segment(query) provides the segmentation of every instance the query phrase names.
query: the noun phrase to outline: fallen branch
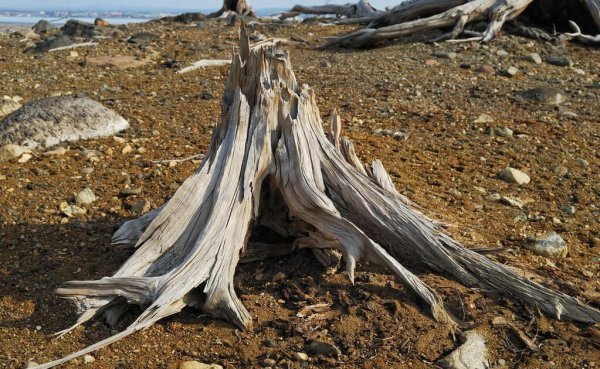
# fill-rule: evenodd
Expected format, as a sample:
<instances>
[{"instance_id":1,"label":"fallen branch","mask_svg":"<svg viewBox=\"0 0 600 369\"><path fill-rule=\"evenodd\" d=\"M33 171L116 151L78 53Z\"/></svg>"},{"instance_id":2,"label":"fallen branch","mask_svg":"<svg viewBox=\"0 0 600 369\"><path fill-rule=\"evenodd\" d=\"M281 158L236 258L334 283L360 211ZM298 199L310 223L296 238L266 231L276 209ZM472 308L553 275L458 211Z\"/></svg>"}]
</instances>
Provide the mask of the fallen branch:
<instances>
[{"instance_id":1,"label":"fallen branch","mask_svg":"<svg viewBox=\"0 0 600 369\"><path fill-rule=\"evenodd\" d=\"M190 66L183 68L175 73L179 74L187 73L189 72L197 69L216 66L222 66L231 64L231 60L211 60L203 59L205 60L201 60L194 63Z\"/></svg>"},{"instance_id":2,"label":"fallen branch","mask_svg":"<svg viewBox=\"0 0 600 369\"><path fill-rule=\"evenodd\" d=\"M83 43L79 43L61 47L59 47L48 50L48 52L53 52L71 49L85 47L93 47L98 45L98 43L96 42L85 42Z\"/></svg>"}]
</instances>

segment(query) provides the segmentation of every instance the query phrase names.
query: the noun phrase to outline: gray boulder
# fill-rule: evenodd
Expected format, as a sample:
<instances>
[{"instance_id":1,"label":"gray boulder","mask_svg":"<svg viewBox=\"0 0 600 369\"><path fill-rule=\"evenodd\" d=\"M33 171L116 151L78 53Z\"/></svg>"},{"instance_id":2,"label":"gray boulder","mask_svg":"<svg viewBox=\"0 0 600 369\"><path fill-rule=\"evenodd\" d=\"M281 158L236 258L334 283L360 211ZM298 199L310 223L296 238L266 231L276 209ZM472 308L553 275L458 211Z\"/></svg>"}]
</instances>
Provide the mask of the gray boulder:
<instances>
[{"instance_id":1,"label":"gray boulder","mask_svg":"<svg viewBox=\"0 0 600 369\"><path fill-rule=\"evenodd\" d=\"M487 348L485 344L485 340L475 331L468 331L463 333L463 337L464 343L455 350L443 358L438 360L436 364L446 369L486 369L490 366L487 357Z\"/></svg>"},{"instance_id":2,"label":"gray boulder","mask_svg":"<svg viewBox=\"0 0 600 369\"><path fill-rule=\"evenodd\" d=\"M63 142L107 136L112 135L129 127L128 122L116 113L97 102L87 98L63 97L50 97L36 100L27 104L5 117L0 123L0 147L9 144L19 145L31 149L39 147L49 147Z\"/></svg>"}]
</instances>

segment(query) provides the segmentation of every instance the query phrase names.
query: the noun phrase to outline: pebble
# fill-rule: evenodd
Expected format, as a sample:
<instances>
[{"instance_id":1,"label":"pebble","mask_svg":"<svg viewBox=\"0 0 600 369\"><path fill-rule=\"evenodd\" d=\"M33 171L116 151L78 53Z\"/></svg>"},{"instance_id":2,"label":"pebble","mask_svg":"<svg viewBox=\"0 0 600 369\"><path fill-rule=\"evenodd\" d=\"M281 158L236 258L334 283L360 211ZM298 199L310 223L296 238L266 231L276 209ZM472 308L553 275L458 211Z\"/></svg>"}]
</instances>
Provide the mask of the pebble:
<instances>
[{"instance_id":1,"label":"pebble","mask_svg":"<svg viewBox=\"0 0 600 369\"><path fill-rule=\"evenodd\" d=\"M473 121L473 123L478 124L492 123L494 120L492 117L486 114L481 114L480 116Z\"/></svg>"},{"instance_id":2,"label":"pebble","mask_svg":"<svg viewBox=\"0 0 600 369\"><path fill-rule=\"evenodd\" d=\"M12 100L3 100L5 101L0 101L0 116L4 116L9 114L21 108L21 104Z\"/></svg>"},{"instance_id":3,"label":"pebble","mask_svg":"<svg viewBox=\"0 0 600 369\"><path fill-rule=\"evenodd\" d=\"M546 58L546 62L549 64L562 67L569 66L569 67L573 66L573 62L567 57L562 55L551 55L547 57Z\"/></svg>"},{"instance_id":4,"label":"pebble","mask_svg":"<svg viewBox=\"0 0 600 369\"><path fill-rule=\"evenodd\" d=\"M375 135L384 136L388 136L392 135L392 131L385 129L376 129L374 132Z\"/></svg>"},{"instance_id":5,"label":"pebble","mask_svg":"<svg viewBox=\"0 0 600 369\"><path fill-rule=\"evenodd\" d=\"M148 210L149 212L151 207L149 202L144 200L140 200L133 203L130 207L131 212L132 212L138 215L141 215L148 212Z\"/></svg>"},{"instance_id":6,"label":"pebble","mask_svg":"<svg viewBox=\"0 0 600 369\"><path fill-rule=\"evenodd\" d=\"M501 71L500 74L507 77L511 77L515 76L518 72L518 68L517 68L513 66Z\"/></svg>"},{"instance_id":7,"label":"pebble","mask_svg":"<svg viewBox=\"0 0 600 369\"><path fill-rule=\"evenodd\" d=\"M525 204L521 201L517 199L505 196L502 196L500 200L501 202L506 204L510 206L516 207L520 209L523 208Z\"/></svg>"},{"instance_id":8,"label":"pebble","mask_svg":"<svg viewBox=\"0 0 600 369\"><path fill-rule=\"evenodd\" d=\"M220 365L216 364L209 364L201 363L197 361L186 361L184 362L183 362L179 365L179 369L222 369L224 368Z\"/></svg>"},{"instance_id":9,"label":"pebble","mask_svg":"<svg viewBox=\"0 0 600 369\"><path fill-rule=\"evenodd\" d=\"M82 175L83 174L90 174L94 172L94 168L92 167L86 167L81 170Z\"/></svg>"},{"instance_id":10,"label":"pebble","mask_svg":"<svg viewBox=\"0 0 600 369\"><path fill-rule=\"evenodd\" d=\"M576 209L574 206L570 205L564 205L566 206L562 206L561 209L564 213L571 216L575 214L576 210Z\"/></svg>"},{"instance_id":11,"label":"pebble","mask_svg":"<svg viewBox=\"0 0 600 369\"><path fill-rule=\"evenodd\" d=\"M273 282L277 282L284 279L287 276L284 273L280 272L276 274L275 275L272 279Z\"/></svg>"},{"instance_id":12,"label":"pebble","mask_svg":"<svg viewBox=\"0 0 600 369\"><path fill-rule=\"evenodd\" d=\"M557 165L552 168L554 174L560 177L563 177L569 173L569 171L567 167L561 165Z\"/></svg>"},{"instance_id":13,"label":"pebble","mask_svg":"<svg viewBox=\"0 0 600 369\"><path fill-rule=\"evenodd\" d=\"M24 368L27 369L27 368L31 368L35 367L39 365L37 362L32 361L28 361Z\"/></svg>"},{"instance_id":14,"label":"pebble","mask_svg":"<svg viewBox=\"0 0 600 369\"><path fill-rule=\"evenodd\" d=\"M582 158L578 158L577 160L576 158L576 163L581 167L589 167L589 161L586 160Z\"/></svg>"},{"instance_id":15,"label":"pebble","mask_svg":"<svg viewBox=\"0 0 600 369\"><path fill-rule=\"evenodd\" d=\"M121 153L125 155L130 153L133 152L133 149L131 145L127 144L121 151Z\"/></svg>"},{"instance_id":16,"label":"pebble","mask_svg":"<svg viewBox=\"0 0 600 369\"><path fill-rule=\"evenodd\" d=\"M477 68L476 72L484 74L488 74L492 75L495 74L495 70L493 66L489 64L485 64Z\"/></svg>"},{"instance_id":17,"label":"pebble","mask_svg":"<svg viewBox=\"0 0 600 369\"><path fill-rule=\"evenodd\" d=\"M541 56L537 53L529 53L531 54L527 54L522 57L523 60L531 62L537 64L542 64L542 60Z\"/></svg>"},{"instance_id":18,"label":"pebble","mask_svg":"<svg viewBox=\"0 0 600 369\"><path fill-rule=\"evenodd\" d=\"M457 57L457 53L453 52L435 51L432 55L438 58L446 59L450 59L451 60L456 58Z\"/></svg>"},{"instance_id":19,"label":"pebble","mask_svg":"<svg viewBox=\"0 0 600 369\"><path fill-rule=\"evenodd\" d=\"M87 354L83 356L83 359L84 363L91 363L95 362L95 358L91 355Z\"/></svg>"},{"instance_id":20,"label":"pebble","mask_svg":"<svg viewBox=\"0 0 600 369\"><path fill-rule=\"evenodd\" d=\"M13 144L8 144L1 147L0 148L0 162L12 159L13 158L18 157L24 154L25 153L29 153L30 151L28 148L21 146Z\"/></svg>"},{"instance_id":21,"label":"pebble","mask_svg":"<svg viewBox=\"0 0 600 369\"><path fill-rule=\"evenodd\" d=\"M327 61L323 61L321 62L320 62L319 66L322 68L331 68L332 66L333 65L329 62Z\"/></svg>"},{"instance_id":22,"label":"pebble","mask_svg":"<svg viewBox=\"0 0 600 369\"><path fill-rule=\"evenodd\" d=\"M498 174L498 178L508 183L513 183L518 185L522 185L530 183L530 177L525 173L515 168L507 167L502 171Z\"/></svg>"},{"instance_id":23,"label":"pebble","mask_svg":"<svg viewBox=\"0 0 600 369\"><path fill-rule=\"evenodd\" d=\"M49 176L51 174L46 170L38 168L32 168L32 174L33 172L36 176L41 177Z\"/></svg>"},{"instance_id":24,"label":"pebble","mask_svg":"<svg viewBox=\"0 0 600 369\"><path fill-rule=\"evenodd\" d=\"M392 134L392 138L399 141L402 140L407 140L409 136L408 132L398 131Z\"/></svg>"},{"instance_id":25,"label":"pebble","mask_svg":"<svg viewBox=\"0 0 600 369\"><path fill-rule=\"evenodd\" d=\"M293 354L293 358L295 361L304 362L308 361L309 357L306 353L300 352L296 352Z\"/></svg>"},{"instance_id":26,"label":"pebble","mask_svg":"<svg viewBox=\"0 0 600 369\"><path fill-rule=\"evenodd\" d=\"M45 156L62 156L66 154L69 150L70 149L60 147L52 150L47 151L42 154Z\"/></svg>"},{"instance_id":27,"label":"pebble","mask_svg":"<svg viewBox=\"0 0 600 369\"><path fill-rule=\"evenodd\" d=\"M427 66L434 66L439 65L439 62L437 60L433 59L429 58L431 59L426 59L424 63Z\"/></svg>"},{"instance_id":28,"label":"pebble","mask_svg":"<svg viewBox=\"0 0 600 369\"><path fill-rule=\"evenodd\" d=\"M527 247L532 250L535 254L547 257L554 258L564 258L568 253L568 248L566 242L555 232L551 232L542 239L538 240L533 244Z\"/></svg>"},{"instance_id":29,"label":"pebble","mask_svg":"<svg viewBox=\"0 0 600 369\"><path fill-rule=\"evenodd\" d=\"M496 135L504 138L508 138L513 137L513 132L510 128L504 127L500 127L494 129Z\"/></svg>"},{"instance_id":30,"label":"pebble","mask_svg":"<svg viewBox=\"0 0 600 369\"><path fill-rule=\"evenodd\" d=\"M532 100L546 104L555 105L559 105L567 100L567 96L561 91L554 88L550 88L543 87L539 88L535 88L521 91L517 92L517 95L523 98L527 99Z\"/></svg>"},{"instance_id":31,"label":"pebble","mask_svg":"<svg viewBox=\"0 0 600 369\"><path fill-rule=\"evenodd\" d=\"M496 52L496 54L497 56L502 57L506 57L510 54L508 52L502 49L501 49Z\"/></svg>"},{"instance_id":32,"label":"pebble","mask_svg":"<svg viewBox=\"0 0 600 369\"><path fill-rule=\"evenodd\" d=\"M475 331L466 331L462 336L464 343L455 350L443 358L437 361L436 364L446 369L486 369L490 366L487 357L487 349L483 337Z\"/></svg>"},{"instance_id":33,"label":"pebble","mask_svg":"<svg viewBox=\"0 0 600 369\"><path fill-rule=\"evenodd\" d=\"M265 367L271 367L276 365L277 363L277 361L273 359L269 358L268 358L264 360L262 364L264 368Z\"/></svg>"},{"instance_id":34,"label":"pebble","mask_svg":"<svg viewBox=\"0 0 600 369\"><path fill-rule=\"evenodd\" d=\"M66 202L61 202L59 206L60 209L63 214L68 217L73 217L86 214L87 210L79 207L80 206L75 205L71 205Z\"/></svg>"},{"instance_id":35,"label":"pebble","mask_svg":"<svg viewBox=\"0 0 600 369\"><path fill-rule=\"evenodd\" d=\"M335 345L328 343L320 341L314 341L307 345L306 350L309 354L321 355L330 356L336 356L341 355L341 352Z\"/></svg>"},{"instance_id":36,"label":"pebble","mask_svg":"<svg viewBox=\"0 0 600 369\"><path fill-rule=\"evenodd\" d=\"M26 153L22 155L21 158L18 159L18 163L25 163L29 161L29 160L34 157L31 154L27 153Z\"/></svg>"},{"instance_id":37,"label":"pebble","mask_svg":"<svg viewBox=\"0 0 600 369\"><path fill-rule=\"evenodd\" d=\"M77 205L85 205L93 203L93 202L97 200L92 190L88 187L86 187L75 196L75 201Z\"/></svg>"},{"instance_id":38,"label":"pebble","mask_svg":"<svg viewBox=\"0 0 600 369\"><path fill-rule=\"evenodd\" d=\"M135 189L124 189L120 190L119 195L119 197L127 197L141 194L142 190L141 188L137 188Z\"/></svg>"}]
</instances>

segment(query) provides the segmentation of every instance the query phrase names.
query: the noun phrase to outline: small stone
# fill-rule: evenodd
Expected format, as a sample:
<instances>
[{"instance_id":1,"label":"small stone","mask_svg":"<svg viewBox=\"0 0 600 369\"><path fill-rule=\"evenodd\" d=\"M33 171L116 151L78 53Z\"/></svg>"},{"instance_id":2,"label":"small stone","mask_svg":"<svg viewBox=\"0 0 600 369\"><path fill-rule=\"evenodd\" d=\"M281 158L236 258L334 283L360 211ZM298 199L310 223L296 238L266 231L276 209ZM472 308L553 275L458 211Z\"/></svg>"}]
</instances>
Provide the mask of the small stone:
<instances>
[{"instance_id":1,"label":"small stone","mask_svg":"<svg viewBox=\"0 0 600 369\"><path fill-rule=\"evenodd\" d=\"M61 211L65 216L70 217L68 218L86 214L86 209L81 208L75 205L71 205L66 202L61 202L60 206L59 207Z\"/></svg>"},{"instance_id":2,"label":"small stone","mask_svg":"<svg viewBox=\"0 0 600 369\"><path fill-rule=\"evenodd\" d=\"M94 172L94 168L92 167L86 167L81 170L82 175L83 174L86 175L90 174Z\"/></svg>"},{"instance_id":3,"label":"small stone","mask_svg":"<svg viewBox=\"0 0 600 369\"><path fill-rule=\"evenodd\" d=\"M516 207L520 209L525 205L523 202L517 199L505 196L502 196L500 200L501 202L506 204L510 206Z\"/></svg>"},{"instance_id":4,"label":"small stone","mask_svg":"<svg viewBox=\"0 0 600 369\"><path fill-rule=\"evenodd\" d=\"M210 100L214 98L214 97L213 93L209 91L205 91L200 95L201 99L206 100Z\"/></svg>"},{"instance_id":5,"label":"small stone","mask_svg":"<svg viewBox=\"0 0 600 369\"><path fill-rule=\"evenodd\" d=\"M560 177L562 177L566 176L569 172L568 168L564 166L560 165L557 165L552 168L554 174Z\"/></svg>"},{"instance_id":6,"label":"small stone","mask_svg":"<svg viewBox=\"0 0 600 369\"><path fill-rule=\"evenodd\" d=\"M399 141L402 140L407 140L409 136L408 132L398 131L392 134L392 138Z\"/></svg>"},{"instance_id":7,"label":"small stone","mask_svg":"<svg viewBox=\"0 0 600 369\"><path fill-rule=\"evenodd\" d=\"M376 129L374 132L375 135L384 136L388 136L392 135L392 131L385 129Z\"/></svg>"},{"instance_id":8,"label":"small stone","mask_svg":"<svg viewBox=\"0 0 600 369\"><path fill-rule=\"evenodd\" d=\"M501 49L496 52L496 56L497 54L498 56L503 58L508 56L509 54L508 52L502 49Z\"/></svg>"},{"instance_id":9,"label":"small stone","mask_svg":"<svg viewBox=\"0 0 600 369\"><path fill-rule=\"evenodd\" d=\"M91 363L95 362L95 358L91 355L87 354L83 356L83 359L84 363Z\"/></svg>"},{"instance_id":10,"label":"small stone","mask_svg":"<svg viewBox=\"0 0 600 369\"><path fill-rule=\"evenodd\" d=\"M43 155L46 156L62 156L66 154L69 150L66 148L61 148L58 148L44 152Z\"/></svg>"},{"instance_id":11,"label":"small stone","mask_svg":"<svg viewBox=\"0 0 600 369\"><path fill-rule=\"evenodd\" d=\"M525 173L512 167L508 167L499 173L498 178L508 183L513 183L518 185L522 185L530 183L530 177Z\"/></svg>"},{"instance_id":12,"label":"small stone","mask_svg":"<svg viewBox=\"0 0 600 369\"><path fill-rule=\"evenodd\" d=\"M464 343L455 350L443 358L437 361L436 364L446 369L486 369L490 366L487 357L487 348L484 339L475 331L466 331L462 336Z\"/></svg>"},{"instance_id":13,"label":"small stone","mask_svg":"<svg viewBox=\"0 0 600 369\"><path fill-rule=\"evenodd\" d=\"M567 206L562 206L561 209L564 213L571 216L575 214L576 210L576 209L574 206L570 205L565 205Z\"/></svg>"},{"instance_id":14,"label":"small stone","mask_svg":"<svg viewBox=\"0 0 600 369\"><path fill-rule=\"evenodd\" d=\"M580 166L581 167L589 167L589 161L586 160L582 158L578 158L577 160L576 158L576 164Z\"/></svg>"},{"instance_id":15,"label":"small stone","mask_svg":"<svg viewBox=\"0 0 600 369\"><path fill-rule=\"evenodd\" d=\"M93 203L93 202L97 200L92 190L88 187L86 187L75 196L75 201L77 205L85 205Z\"/></svg>"},{"instance_id":16,"label":"small stone","mask_svg":"<svg viewBox=\"0 0 600 369\"><path fill-rule=\"evenodd\" d=\"M141 215L148 212L151 208L150 203L144 200L140 200L133 203L130 207L131 212L132 212L138 215Z\"/></svg>"},{"instance_id":17,"label":"small stone","mask_svg":"<svg viewBox=\"0 0 600 369\"><path fill-rule=\"evenodd\" d=\"M549 64L562 67L568 66L569 67L573 66L573 62L567 57L562 55L549 55L551 56L546 57L546 62Z\"/></svg>"},{"instance_id":18,"label":"small stone","mask_svg":"<svg viewBox=\"0 0 600 369\"><path fill-rule=\"evenodd\" d=\"M143 154L147 152L147 149L143 147L139 147L137 150L137 151L139 154Z\"/></svg>"},{"instance_id":19,"label":"small stone","mask_svg":"<svg viewBox=\"0 0 600 369\"><path fill-rule=\"evenodd\" d=\"M503 326L508 325L508 321L503 317L502 316L498 316L493 318L492 323L493 326Z\"/></svg>"},{"instance_id":20,"label":"small stone","mask_svg":"<svg viewBox=\"0 0 600 369\"><path fill-rule=\"evenodd\" d=\"M525 61L531 62L537 64L542 64L542 60L541 56L537 53L531 53L523 56L522 59Z\"/></svg>"},{"instance_id":21,"label":"small stone","mask_svg":"<svg viewBox=\"0 0 600 369\"><path fill-rule=\"evenodd\" d=\"M439 65L439 62L437 60L433 59L429 58L431 59L426 59L424 63L427 66L435 66Z\"/></svg>"},{"instance_id":22,"label":"small stone","mask_svg":"<svg viewBox=\"0 0 600 369\"><path fill-rule=\"evenodd\" d=\"M293 360L296 361L300 362L304 362L308 361L309 358L307 354L302 352L295 352L293 355Z\"/></svg>"},{"instance_id":23,"label":"small stone","mask_svg":"<svg viewBox=\"0 0 600 369\"><path fill-rule=\"evenodd\" d=\"M275 275L272 279L273 282L277 282L284 279L287 276L284 273L280 272L276 274Z\"/></svg>"},{"instance_id":24,"label":"small stone","mask_svg":"<svg viewBox=\"0 0 600 369\"><path fill-rule=\"evenodd\" d=\"M120 190L119 195L119 197L126 197L133 196L141 194L142 190L141 188L137 188L133 189L129 188L128 189L124 189Z\"/></svg>"},{"instance_id":25,"label":"small stone","mask_svg":"<svg viewBox=\"0 0 600 369\"><path fill-rule=\"evenodd\" d=\"M329 343L318 341L314 341L307 345L306 350L309 354L321 355L330 356L336 356L341 355L341 351L334 345Z\"/></svg>"},{"instance_id":26,"label":"small stone","mask_svg":"<svg viewBox=\"0 0 600 369\"><path fill-rule=\"evenodd\" d=\"M438 58L446 59L450 59L451 60L456 58L457 57L457 53L453 52L437 51L432 54L432 55Z\"/></svg>"},{"instance_id":27,"label":"small stone","mask_svg":"<svg viewBox=\"0 0 600 369\"><path fill-rule=\"evenodd\" d=\"M114 136L112 137L114 141L121 144L125 143L126 140L123 138L118 136Z\"/></svg>"},{"instance_id":28,"label":"small stone","mask_svg":"<svg viewBox=\"0 0 600 369\"><path fill-rule=\"evenodd\" d=\"M73 59L79 57L79 55L77 51L70 51L69 56L69 58Z\"/></svg>"},{"instance_id":29,"label":"small stone","mask_svg":"<svg viewBox=\"0 0 600 369\"><path fill-rule=\"evenodd\" d=\"M493 66L489 64L485 64L481 66L476 70L477 73L486 74L492 75L495 74L495 70Z\"/></svg>"},{"instance_id":30,"label":"small stone","mask_svg":"<svg viewBox=\"0 0 600 369\"><path fill-rule=\"evenodd\" d=\"M532 245L531 244L528 248L532 250L535 254L547 257L554 258L564 258L568 253L568 248L566 242L555 232L551 232L544 237L545 238L539 240Z\"/></svg>"},{"instance_id":31,"label":"small stone","mask_svg":"<svg viewBox=\"0 0 600 369\"><path fill-rule=\"evenodd\" d=\"M498 127L500 128L495 128L494 131L495 134L500 137L507 138L513 137L513 132L510 128L504 127Z\"/></svg>"},{"instance_id":32,"label":"small stone","mask_svg":"<svg viewBox=\"0 0 600 369\"><path fill-rule=\"evenodd\" d=\"M264 277L265 276L261 273L258 273L254 275L254 279L257 281L261 281Z\"/></svg>"},{"instance_id":33,"label":"small stone","mask_svg":"<svg viewBox=\"0 0 600 369\"><path fill-rule=\"evenodd\" d=\"M37 362L32 361L28 361L24 368L27 369L27 368L31 368L35 367L39 365Z\"/></svg>"},{"instance_id":34,"label":"small stone","mask_svg":"<svg viewBox=\"0 0 600 369\"><path fill-rule=\"evenodd\" d=\"M583 270L582 273L585 277L590 278L594 277L594 273L587 270Z\"/></svg>"},{"instance_id":35,"label":"small stone","mask_svg":"<svg viewBox=\"0 0 600 369\"><path fill-rule=\"evenodd\" d=\"M34 157L31 154L27 153L26 153L22 155L21 158L18 159L18 163L25 163L29 161L29 160Z\"/></svg>"},{"instance_id":36,"label":"small stone","mask_svg":"<svg viewBox=\"0 0 600 369\"><path fill-rule=\"evenodd\" d=\"M506 361L503 359L498 359L497 364L499 365L497 366L504 367L506 365Z\"/></svg>"},{"instance_id":37,"label":"small stone","mask_svg":"<svg viewBox=\"0 0 600 369\"><path fill-rule=\"evenodd\" d=\"M319 66L322 68L331 68L332 66L333 65L329 62L327 61L323 61L319 63Z\"/></svg>"},{"instance_id":38,"label":"small stone","mask_svg":"<svg viewBox=\"0 0 600 369\"><path fill-rule=\"evenodd\" d=\"M222 369L224 368L220 365L216 364L209 364L201 363L197 361L186 361L184 362L183 362L179 365L179 369Z\"/></svg>"},{"instance_id":39,"label":"small stone","mask_svg":"<svg viewBox=\"0 0 600 369\"><path fill-rule=\"evenodd\" d=\"M518 72L518 70L516 67L512 66L504 70L500 71L500 75L506 76L507 77L511 77L515 76Z\"/></svg>"},{"instance_id":40,"label":"small stone","mask_svg":"<svg viewBox=\"0 0 600 369\"><path fill-rule=\"evenodd\" d=\"M263 367L271 367L276 365L277 363L277 361L273 359L269 358L268 358L264 360L262 364Z\"/></svg>"},{"instance_id":41,"label":"small stone","mask_svg":"<svg viewBox=\"0 0 600 369\"><path fill-rule=\"evenodd\" d=\"M559 218L553 217L552 218L552 222L554 225L558 225L562 224L562 222Z\"/></svg>"},{"instance_id":42,"label":"small stone","mask_svg":"<svg viewBox=\"0 0 600 369\"><path fill-rule=\"evenodd\" d=\"M0 117L3 116L8 115L22 107L20 103L16 102L11 99L12 100L8 100L0 101Z\"/></svg>"},{"instance_id":43,"label":"small stone","mask_svg":"<svg viewBox=\"0 0 600 369\"><path fill-rule=\"evenodd\" d=\"M25 153L29 153L30 151L28 148L21 146L13 144L9 144L2 146L0 149L0 162L12 159L20 156L24 154Z\"/></svg>"},{"instance_id":44,"label":"small stone","mask_svg":"<svg viewBox=\"0 0 600 369\"><path fill-rule=\"evenodd\" d=\"M487 196L486 195L486 200L491 201L500 201L502 197L501 195L497 193L494 193Z\"/></svg>"},{"instance_id":45,"label":"small stone","mask_svg":"<svg viewBox=\"0 0 600 369\"><path fill-rule=\"evenodd\" d=\"M494 120L492 117L486 114L481 114L480 116L473 121L473 123L478 124L492 123Z\"/></svg>"},{"instance_id":46,"label":"small stone","mask_svg":"<svg viewBox=\"0 0 600 369\"><path fill-rule=\"evenodd\" d=\"M121 151L121 153L125 155L125 154L129 154L129 153L133 152L133 149L131 145L127 144Z\"/></svg>"},{"instance_id":47,"label":"small stone","mask_svg":"<svg viewBox=\"0 0 600 369\"><path fill-rule=\"evenodd\" d=\"M555 105L559 105L567 100L567 96L561 91L554 88L550 88L543 87L539 88L535 88L527 90L520 91L516 94L519 96L526 99L532 100L546 104Z\"/></svg>"},{"instance_id":48,"label":"small stone","mask_svg":"<svg viewBox=\"0 0 600 369\"><path fill-rule=\"evenodd\" d=\"M36 176L41 177L46 177L50 175L50 173L46 170L38 168L32 168L31 170Z\"/></svg>"}]
</instances>

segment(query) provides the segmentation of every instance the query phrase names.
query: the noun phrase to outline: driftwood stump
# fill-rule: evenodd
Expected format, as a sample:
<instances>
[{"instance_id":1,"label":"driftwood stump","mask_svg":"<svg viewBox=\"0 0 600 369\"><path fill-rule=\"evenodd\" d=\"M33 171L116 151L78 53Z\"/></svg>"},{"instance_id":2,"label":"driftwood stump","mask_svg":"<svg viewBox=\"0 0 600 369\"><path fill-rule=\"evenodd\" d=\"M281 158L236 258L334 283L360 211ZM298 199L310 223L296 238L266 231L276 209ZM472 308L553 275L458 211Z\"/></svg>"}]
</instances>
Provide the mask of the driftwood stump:
<instances>
[{"instance_id":1,"label":"driftwood stump","mask_svg":"<svg viewBox=\"0 0 600 369\"><path fill-rule=\"evenodd\" d=\"M248 16L255 17L256 15L250 4L250 0L223 0L223 4L221 8L217 12L209 14L208 17L211 18L221 17L224 13L235 13L244 16Z\"/></svg>"},{"instance_id":2,"label":"driftwood stump","mask_svg":"<svg viewBox=\"0 0 600 369\"><path fill-rule=\"evenodd\" d=\"M419 212L409 200L398 193L380 161L367 165L358 160L350 140L340 137L341 123L337 114L332 113L329 133L324 133L314 91L296 81L288 55L279 44L269 41L250 47L245 29L242 27L239 53L233 57L229 79L226 84L220 125L215 129L208 153L197 172L187 179L166 204L139 219L127 222L115 234L113 240L116 245L135 245L137 250L113 276L93 281L71 281L58 290L58 295L75 301L82 314L74 326L62 332L63 334L99 314L104 314L110 324L114 324L131 305L141 305L145 311L124 331L64 358L38 367L49 368L102 347L144 328L188 306L197 307L214 317L225 319L243 329L251 327L252 318L236 295L233 279L236 266L241 259L254 260L268 256L288 253L297 248L312 248L320 261L325 261L337 251L341 252L349 278L352 282L358 260L365 259L386 267L393 272L430 307L431 315L440 322L454 326L454 319L447 314L437 293L401 264L407 262L424 264L434 271L486 292L502 294L535 305L552 316L584 322L600 321L600 312L563 293L548 289L463 246L443 232L439 225ZM294 241L290 244L274 244L246 242L255 226L264 227Z\"/></svg>"},{"instance_id":3,"label":"driftwood stump","mask_svg":"<svg viewBox=\"0 0 600 369\"><path fill-rule=\"evenodd\" d=\"M515 19L527 10L539 23L554 25L560 20L554 15L558 14L575 18L565 20L584 22L584 32L600 33L600 0L583 0L579 1L555 0L408 0L384 13L373 17L367 27L330 39L323 47L328 47L336 45L347 47L360 47L371 46L383 40L393 39L433 29L451 29L432 41L454 40L463 35L467 35L466 41L480 41L487 42L493 39L507 22ZM584 35L574 21L567 24L576 32L566 35L598 43L600 36ZM478 21L487 21L487 27L482 33L464 29L466 25Z\"/></svg>"}]
</instances>

